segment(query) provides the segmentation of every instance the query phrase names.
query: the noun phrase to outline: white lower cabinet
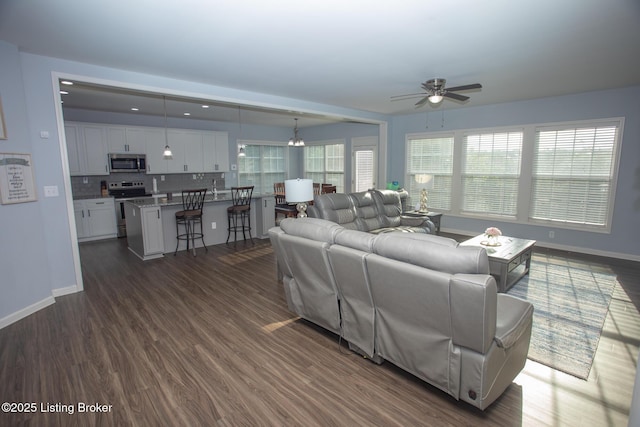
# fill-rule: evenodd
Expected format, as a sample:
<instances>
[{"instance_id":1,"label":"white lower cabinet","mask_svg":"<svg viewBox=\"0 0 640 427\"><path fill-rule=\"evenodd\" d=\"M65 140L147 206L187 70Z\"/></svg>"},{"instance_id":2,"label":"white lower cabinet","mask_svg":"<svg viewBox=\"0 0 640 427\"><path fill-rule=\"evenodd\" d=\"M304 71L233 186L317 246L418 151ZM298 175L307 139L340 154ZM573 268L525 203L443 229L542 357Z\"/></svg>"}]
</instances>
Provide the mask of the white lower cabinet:
<instances>
[{"instance_id":1,"label":"white lower cabinet","mask_svg":"<svg viewBox=\"0 0 640 427\"><path fill-rule=\"evenodd\" d=\"M275 198L272 196L266 196L256 200L257 204L257 213L256 218L258 222L257 227L257 236L260 238L268 238L268 230L275 226Z\"/></svg>"},{"instance_id":2,"label":"white lower cabinet","mask_svg":"<svg viewBox=\"0 0 640 427\"><path fill-rule=\"evenodd\" d=\"M74 213L76 224L77 237L79 242L104 239L117 237L117 230L115 212L115 206L113 198L99 198L95 199L74 200Z\"/></svg>"},{"instance_id":3,"label":"white lower cabinet","mask_svg":"<svg viewBox=\"0 0 640 427\"><path fill-rule=\"evenodd\" d=\"M164 252L164 238L162 224L161 208L157 206L139 207L129 202L125 202L125 208L127 239L128 249L143 260L147 260L162 257Z\"/></svg>"},{"instance_id":4,"label":"white lower cabinet","mask_svg":"<svg viewBox=\"0 0 640 427\"><path fill-rule=\"evenodd\" d=\"M141 208L141 214L143 229L144 253L145 257L158 254L162 255L164 251L164 241L162 225L161 211L161 207L149 207L147 208Z\"/></svg>"}]
</instances>

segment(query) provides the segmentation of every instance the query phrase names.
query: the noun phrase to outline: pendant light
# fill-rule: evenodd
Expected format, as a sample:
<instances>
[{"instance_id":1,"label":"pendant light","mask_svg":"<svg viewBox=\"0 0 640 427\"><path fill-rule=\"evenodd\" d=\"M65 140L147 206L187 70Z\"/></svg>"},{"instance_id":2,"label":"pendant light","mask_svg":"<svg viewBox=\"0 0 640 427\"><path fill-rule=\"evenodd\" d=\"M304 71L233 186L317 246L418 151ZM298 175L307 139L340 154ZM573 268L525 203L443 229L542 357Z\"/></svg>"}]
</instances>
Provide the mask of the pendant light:
<instances>
[{"instance_id":1,"label":"pendant light","mask_svg":"<svg viewBox=\"0 0 640 427\"><path fill-rule=\"evenodd\" d=\"M168 143L168 128L167 117L166 100L166 96L163 96L164 109L165 129L165 141L166 143L163 154L163 158L166 160L169 160L173 158L172 156L172 152Z\"/></svg>"},{"instance_id":2,"label":"pendant light","mask_svg":"<svg viewBox=\"0 0 640 427\"><path fill-rule=\"evenodd\" d=\"M242 134L241 123L241 108L242 107L238 106L238 115L239 131L237 141L241 141ZM245 149L245 145L241 144L239 144L238 157L244 157L246 156Z\"/></svg>"},{"instance_id":3,"label":"pendant light","mask_svg":"<svg viewBox=\"0 0 640 427\"><path fill-rule=\"evenodd\" d=\"M288 146L294 146L298 147L306 145L305 144L303 139L299 138L297 124L298 118L295 118L294 137L291 138L288 143Z\"/></svg>"}]
</instances>

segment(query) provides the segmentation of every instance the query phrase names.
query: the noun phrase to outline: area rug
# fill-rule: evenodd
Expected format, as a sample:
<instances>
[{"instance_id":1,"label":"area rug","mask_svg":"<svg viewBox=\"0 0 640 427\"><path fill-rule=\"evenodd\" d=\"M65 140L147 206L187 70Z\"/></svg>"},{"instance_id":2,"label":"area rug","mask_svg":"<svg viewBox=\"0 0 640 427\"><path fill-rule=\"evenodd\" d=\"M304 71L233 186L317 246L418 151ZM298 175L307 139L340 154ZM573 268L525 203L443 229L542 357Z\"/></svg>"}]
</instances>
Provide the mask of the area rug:
<instances>
[{"instance_id":1,"label":"area rug","mask_svg":"<svg viewBox=\"0 0 640 427\"><path fill-rule=\"evenodd\" d=\"M559 260L549 259L543 255L533 255L530 272L506 293L530 301L534 306L533 326L528 358L535 361L585 380L588 378L616 282L616 275L607 269L584 262L572 262L565 259Z\"/></svg>"}]
</instances>

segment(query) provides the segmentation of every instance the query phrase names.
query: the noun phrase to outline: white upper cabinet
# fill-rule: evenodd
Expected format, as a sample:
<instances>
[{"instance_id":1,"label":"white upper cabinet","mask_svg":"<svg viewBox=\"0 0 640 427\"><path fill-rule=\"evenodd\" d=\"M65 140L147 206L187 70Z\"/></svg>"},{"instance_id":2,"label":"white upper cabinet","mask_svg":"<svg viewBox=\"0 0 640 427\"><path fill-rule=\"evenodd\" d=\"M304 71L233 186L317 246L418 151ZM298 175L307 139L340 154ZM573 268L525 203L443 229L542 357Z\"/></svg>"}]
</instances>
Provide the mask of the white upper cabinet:
<instances>
[{"instance_id":1,"label":"white upper cabinet","mask_svg":"<svg viewBox=\"0 0 640 427\"><path fill-rule=\"evenodd\" d=\"M106 131L109 148L109 153L121 153L144 154L146 149L145 144L145 134L137 128L129 128L122 126L107 126Z\"/></svg>"},{"instance_id":2,"label":"white upper cabinet","mask_svg":"<svg viewBox=\"0 0 640 427\"><path fill-rule=\"evenodd\" d=\"M107 155L108 151L105 136L105 131L104 126L70 123L65 125L65 135L67 143L67 151L71 175L109 175Z\"/></svg>"},{"instance_id":3,"label":"white upper cabinet","mask_svg":"<svg viewBox=\"0 0 640 427\"><path fill-rule=\"evenodd\" d=\"M165 130L157 128L145 128L143 129L145 140L145 149L147 165L147 173L156 174L164 174L169 173L168 166L169 161L164 159L164 150L166 143Z\"/></svg>"},{"instance_id":4,"label":"white upper cabinet","mask_svg":"<svg viewBox=\"0 0 640 427\"><path fill-rule=\"evenodd\" d=\"M71 175L108 175L108 153L120 153L147 154L147 172L152 174L225 172L229 170L229 156L228 133L220 131L207 131L180 129L169 129L150 127L91 124L67 122L65 126L69 164ZM168 141L173 157L170 161L163 158L164 148Z\"/></svg>"}]
</instances>

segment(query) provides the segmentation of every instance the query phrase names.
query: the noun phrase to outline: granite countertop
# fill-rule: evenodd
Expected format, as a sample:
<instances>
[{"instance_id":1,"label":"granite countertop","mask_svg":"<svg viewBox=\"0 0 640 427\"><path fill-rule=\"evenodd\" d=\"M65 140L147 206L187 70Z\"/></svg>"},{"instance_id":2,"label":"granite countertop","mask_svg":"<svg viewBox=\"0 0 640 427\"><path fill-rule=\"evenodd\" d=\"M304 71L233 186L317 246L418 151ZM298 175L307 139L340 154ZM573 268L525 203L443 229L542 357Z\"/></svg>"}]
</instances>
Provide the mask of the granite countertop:
<instances>
[{"instance_id":1,"label":"granite countertop","mask_svg":"<svg viewBox=\"0 0 640 427\"><path fill-rule=\"evenodd\" d=\"M145 207L153 207L182 206L182 197L180 192L178 195L173 195L172 200L168 199L166 194L158 194L151 197L146 197L135 199L130 199L126 201L140 208ZM228 191L219 191L216 198L213 194L207 193L204 202L206 203L227 202L231 202L232 200L231 192L227 190ZM252 197L254 199L271 196L273 194L256 194L254 193Z\"/></svg>"},{"instance_id":2,"label":"granite countertop","mask_svg":"<svg viewBox=\"0 0 640 427\"><path fill-rule=\"evenodd\" d=\"M89 195L77 196L73 196L73 200L81 200L96 199L100 199L113 198L113 196L103 196L100 194L97 194L93 195Z\"/></svg>"}]
</instances>

